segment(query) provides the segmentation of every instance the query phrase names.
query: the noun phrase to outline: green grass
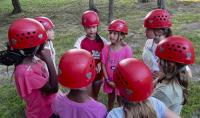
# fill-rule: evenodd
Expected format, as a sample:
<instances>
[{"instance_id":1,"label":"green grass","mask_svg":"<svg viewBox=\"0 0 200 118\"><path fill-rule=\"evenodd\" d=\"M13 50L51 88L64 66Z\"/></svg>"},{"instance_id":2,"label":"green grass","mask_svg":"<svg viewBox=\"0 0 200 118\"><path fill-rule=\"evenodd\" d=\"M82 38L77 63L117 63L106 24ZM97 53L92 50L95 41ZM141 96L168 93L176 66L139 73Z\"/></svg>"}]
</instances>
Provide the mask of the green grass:
<instances>
[{"instance_id":1,"label":"green grass","mask_svg":"<svg viewBox=\"0 0 200 118\"><path fill-rule=\"evenodd\" d=\"M18 18L25 17L29 17L33 18L37 16L46 16L50 18L54 22L55 26L55 35L54 45L56 49L57 57L57 63L64 52L69 49L73 47L75 40L84 33L82 26L80 24L80 17L83 11L88 10L88 5L87 0L20 0L23 12L19 14L11 16L9 14L12 10L11 0L0 0L0 41L1 45L6 42L7 36L7 31L9 26L11 22ZM114 6L114 14L115 18L119 18L124 19L127 21L129 28L129 33L125 41L133 48L135 57L140 58L144 44L146 40L144 35L143 20L145 16L151 9L156 7L156 3L152 2L147 4L136 3L137 0L116 0ZM200 23L200 10L198 6L194 6L193 4L200 4L199 2L194 3L190 1L191 2L178 2L179 7L174 6L173 0L168 0L167 4L170 11L173 15L173 33L182 35L189 38L193 43L195 48L196 56L196 63L200 65L200 41L199 43L200 36L200 32L199 28L195 28L188 25L195 23ZM9 81L2 82L2 79L0 79L1 84L0 85L0 118L9 118L13 117L20 118L24 115L24 104L21 99L17 96L15 88ZM192 112L198 108L200 108L199 101L200 96L198 92L200 88L198 87L199 83L194 83L192 82L190 86L189 97L189 103L183 108L182 115L183 118L187 118L191 116ZM99 29L101 35L106 38L108 37L107 27L108 9L108 0L95 0L99 12L101 23ZM107 103L107 96L101 92L100 102ZM184 7L183 9L178 9Z\"/></svg>"},{"instance_id":2,"label":"green grass","mask_svg":"<svg viewBox=\"0 0 200 118\"><path fill-rule=\"evenodd\" d=\"M195 111L200 108L200 94L196 94L199 93L200 89L200 85L199 87L200 82L193 82L191 83L190 83L189 87L189 91L188 102L183 108L181 114L181 116L184 118L191 118L194 111Z\"/></svg>"},{"instance_id":3,"label":"green grass","mask_svg":"<svg viewBox=\"0 0 200 118\"><path fill-rule=\"evenodd\" d=\"M8 84L0 85L0 97L1 95L0 100L1 105L0 108L0 118L22 118L26 115L23 114L25 114L24 109L25 105L21 99L19 97L16 92L15 86L7 83Z\"/></svg>"}]
</instances>

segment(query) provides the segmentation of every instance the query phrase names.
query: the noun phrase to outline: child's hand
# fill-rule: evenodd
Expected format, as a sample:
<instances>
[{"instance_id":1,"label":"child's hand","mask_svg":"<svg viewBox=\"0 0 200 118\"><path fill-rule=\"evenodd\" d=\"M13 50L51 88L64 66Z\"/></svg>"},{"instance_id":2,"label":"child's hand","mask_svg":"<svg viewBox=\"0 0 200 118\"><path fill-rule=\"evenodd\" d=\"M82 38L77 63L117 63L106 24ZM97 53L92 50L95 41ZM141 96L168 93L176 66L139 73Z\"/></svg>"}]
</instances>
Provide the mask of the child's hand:
<instances>
[{"instance_id":1,"label":"child's hand","mask_svg":"<svg viewBox=\"0 0 200 118\"><path fill-rule=\"evenodd\" d=\"M114 82L113 81L109 81L108 83L110 87L115 88L116 88L116 86Z\"/></svg>"},{"instance_id":2,"label":"child's hand","mask_svg":"<svg viewBox=\"0 0 200 118\"><path fill-rule=\"evenodd\" d=\"M101 69L101 63L99 62L96 67L96 72L99 73L100 73Z\"/></svg>"}]
</instances>

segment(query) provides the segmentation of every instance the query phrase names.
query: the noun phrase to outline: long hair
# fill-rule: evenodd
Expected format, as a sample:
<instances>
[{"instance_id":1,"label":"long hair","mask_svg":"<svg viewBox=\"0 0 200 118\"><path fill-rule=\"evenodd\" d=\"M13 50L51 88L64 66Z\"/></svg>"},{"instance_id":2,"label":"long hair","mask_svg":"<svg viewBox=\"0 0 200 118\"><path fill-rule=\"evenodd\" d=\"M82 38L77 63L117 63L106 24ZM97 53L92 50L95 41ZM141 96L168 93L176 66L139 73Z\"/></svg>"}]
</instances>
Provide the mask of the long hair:
<instances>
[{"instance_id":1,"label":"long hair","mask_svg":"<svg viewBox=\"0 0 200 118\"><path fill-rule=\"evenodd\" d=\"M162 30L164 35L166 38L170 36L172 36L172 30L169 28L164 28L160 29Z\"/></svg>"},{"instance_id":2,"label":"long hair","mask_svg":"<svg viewBox=\"0 0 200 118\"><path fill-rule=\"evenodd\" d=\"M186 65L185 64L175 63L175 65L173 69L169 69L168 66L168 64L166 60L161 60L160 62L162 63L160 64L163 69L164 73L166 74L164 78L162 79L161 79L160 83L161 82L163 81L162 80L168 81L166 82L169 83L173 81L177 81L178 83L181 87L183 92L183 96L184 100L183 99L182 105L186 104L187 102L188 90L189 78L186 73L186 67L185 69Z\"/></svg>"},{"instance_id":3,"label":"long hair","mask_svg":"<svg viewBox=\"0 0 200 118\"><path fill-rule=\"evenodd\" d=\"M147 100L140 102L134 102L124 101L123 99L123 109L125 117L126 118L157 118L156 112L155 111L152 105L149 100Z\"/></svg>"}]
</instances>

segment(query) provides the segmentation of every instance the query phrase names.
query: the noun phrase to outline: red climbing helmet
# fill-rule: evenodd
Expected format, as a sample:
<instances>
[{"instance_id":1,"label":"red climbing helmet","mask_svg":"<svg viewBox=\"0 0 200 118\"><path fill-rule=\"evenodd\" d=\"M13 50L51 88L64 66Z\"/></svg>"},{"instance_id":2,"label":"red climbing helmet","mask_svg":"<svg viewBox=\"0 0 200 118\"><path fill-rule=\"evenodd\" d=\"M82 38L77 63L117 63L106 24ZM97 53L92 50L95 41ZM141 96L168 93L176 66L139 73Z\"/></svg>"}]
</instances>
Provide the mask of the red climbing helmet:
<instances>
[{"instance_id":1,"label":"red climbing helmet","mask_svg":"<svg viewBox=\"0 0 200 118\"><path fill-rule=\"evenodd\" d=\"M133 58L128 58L119 62L114 73L114 81L116 85L120 92L120 95L124 97L130 101L135 101L137 102L146 100L152 93L153 87L153 80L151 72L147 66L141 61L137 59Z\"/></svg>"},{"instance_id":2,"label":"red climbing helmet","mask_svg":"<svg viewBox=\"0 0 200 118\"><path fill-rule=\"evenodd\" d=\"M46 30L48 30L53 29L54 25L53 23L49 18L40 16L38 17L36 17L35 20L39 21L41 24L42 22L42 24Z\"/></svg>"},{"instance_id":3,"label":"red climbing helmet","mask_svg":"<svg viewBox=\"0 0 200 118\"><path fill-rule=\"evenodd\" d=\"M65 87L71 88L72 89L85 87L91 83L94 79L96 73L95 68L95 62L91 54L87 51L83 49L72 49L66 52L65 52L60 61L59 66L59 74L58 79L61 85L62 85Z\"/></svg>"},{"instance_id":4,"label":"red climbing helmet","mask_svg":"<svg viewBox=\"0 0 200 118\"><path fill-rule=\"evenodd\" d=\"M161 41L157 46L156 51L156 55L160 58L170 61L173 61L178 63L187 64L193 64L195 61L195 55L193 46L191 41L185 38L186 37L178 36L171 36L167 38L166 39Z\"/></svg>"},{"instance_id":5,"label":"red climbing helmet","mask_svg":"<svg viewBox=\"0 0 200 118\"><path fill-rule=\"evenodd\" d=\"M150 11L146 16L144 20L144 27L149 28L168 28L172 26L171 16L167 10L160 9L156 9L151 11Z\"/></svg>"},{"instance_id":6,"label":"red climbing helmet","mask_svg":"<svg viewBox=\"0 0 200 118\"><path fill-rule=\"evenodd\" d=\"M99 18L96 12L89 10L88 10L84 12L82 16L82 25L85 26L90 27L94 26L98 26L100 23L99 22Z\"/></svg>"},{"instance_id":7,"label":"red climbing helmet","mask_svg":"<svg viewBox=\"0 0 200 118\"><path fill-rule=\"evenodd\" d=\"M10 48L19 49L30 48L35 47L39 45L44 43L47 39L47 35L45 30L41 23L40 23L34 19L28 18L22 18L13 22L10 26L8 31L8 35L9 45L12 47Z\"/></svg>"},{"instance_id":8,"label":"red climbing helmet","mask_svg":"<svg viewBox=\"0 0 200 118\"><path fill-rule=\"evenodd\" d=\"M115 19L117 20L113 20L110 24L108 28L108 31L113 31L122 32L126 34L128 34L128 27L126 22L124 21L126 20Z\"/></svg>"}]
</instances>

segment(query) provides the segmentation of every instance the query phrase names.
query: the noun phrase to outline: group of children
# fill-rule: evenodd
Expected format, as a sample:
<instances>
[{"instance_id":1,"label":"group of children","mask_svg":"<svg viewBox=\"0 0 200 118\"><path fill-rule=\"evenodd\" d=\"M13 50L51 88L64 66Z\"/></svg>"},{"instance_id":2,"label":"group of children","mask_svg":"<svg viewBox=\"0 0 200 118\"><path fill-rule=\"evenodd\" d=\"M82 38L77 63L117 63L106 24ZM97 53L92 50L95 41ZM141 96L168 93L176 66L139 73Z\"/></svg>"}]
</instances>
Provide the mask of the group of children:
<instances>
[{"instance_id":1,"label":"group of children","mask_svg":"<svg viewBox=\"0 0 200 118\"><path fill-rule=\"evenodd\" d=\"M98 34L98 27L100 23L99 18L97 13L89 10L84 12L82 16L82 25L86 34L82 36L75 42L74 49L69 50L64 53L60 60L58 70L56 69L55 58L55 50L53 47L54 32L53 31L54 25L51 20L45 17L27 18L22 18L15 21L10 25L8 33L9 50L22 55L22 59L15 64L15 79L17 91L26 103L26 117L29 118L106 118L150 118L154 117L163 118L178 118L180 114L181 108L187 101L188 76L186 66L194 63L195 58L194 51L191 41L181 36L173 36L170 28L172 24L170 15L166 10L156 9L148 13L144 21L144 26L146 30L147 41L145 45L142 57L143 61L133 58L133 51L124 40L128 32L128 26L125 20L118 19L114 20L109 24L108 28L110 43ZM102 103L97 102L100 89L103 83L103 90L108 96L108 103L107 108ZM58 82L63 86L70 89L69 93L63 93L58 90ZM115 99L116 97L119 107L113 109Z\"/></svg>"}]
</instances>

